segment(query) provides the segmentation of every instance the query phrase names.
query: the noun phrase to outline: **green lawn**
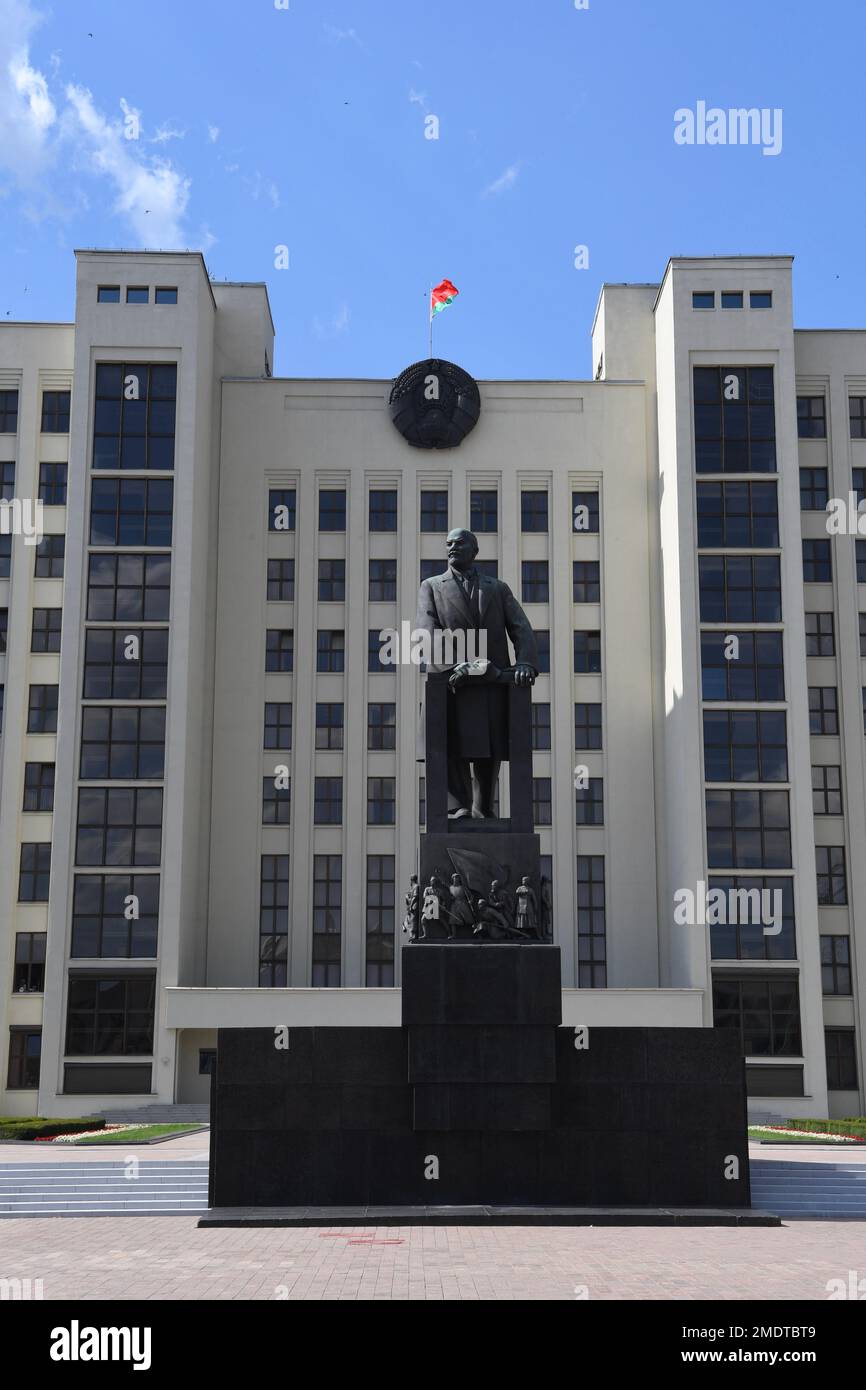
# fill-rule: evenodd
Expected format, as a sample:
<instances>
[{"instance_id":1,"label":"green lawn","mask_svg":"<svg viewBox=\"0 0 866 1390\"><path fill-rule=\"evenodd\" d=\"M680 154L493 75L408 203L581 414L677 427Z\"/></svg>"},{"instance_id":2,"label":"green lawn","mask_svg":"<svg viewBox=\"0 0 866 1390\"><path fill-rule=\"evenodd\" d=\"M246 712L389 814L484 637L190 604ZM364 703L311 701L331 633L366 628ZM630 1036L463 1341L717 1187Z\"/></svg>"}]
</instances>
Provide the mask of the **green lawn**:
<instances>
[{"instance_id":1,"label":"green lawn","mask_svg":"<svg viewBox=\"0 0 866 1390\"><path fill-rule=\"evenodd\" d=\"M785 1133L775 1133L771 1130L758 1127L749 1127L748 1133L750 1139L764 1143L773 1144L816 1144L846 1147L857 1145L858 1140L851 1138L827 1139L818 1138L813 1134L805 1132L799 1134Z\"/></svg>"},{"instance_id":2,"label":"green lawn","mask_svg":"<svg viewBox=\"0 0 866 1390\"><path fill-rule=\"evenodd\" d=\"M207 1129L204 1125L187 1123L185 1124L161 1124L145 1125L121 1131L108 1131L102 1134L83 1138L74 1142L76 1146L92 1144L126 1144L145 1141L182 1133Z\"/></svg>"}]
</instances>

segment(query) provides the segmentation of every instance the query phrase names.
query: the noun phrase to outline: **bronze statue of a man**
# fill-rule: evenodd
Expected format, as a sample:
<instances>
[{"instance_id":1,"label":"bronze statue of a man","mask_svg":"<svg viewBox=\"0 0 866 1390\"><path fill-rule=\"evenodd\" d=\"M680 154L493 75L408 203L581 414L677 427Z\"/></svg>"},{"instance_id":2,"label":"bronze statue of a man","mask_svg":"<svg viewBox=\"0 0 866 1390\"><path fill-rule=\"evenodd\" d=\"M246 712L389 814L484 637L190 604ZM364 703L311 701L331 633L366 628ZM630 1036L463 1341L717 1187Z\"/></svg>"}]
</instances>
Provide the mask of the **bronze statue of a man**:
<instances>
[{"instance_id":1,"label":"bronze statue of a man","mask_svg":"<svg viewBox=\"0 0 866 1390\"><path fill-rule=\"evenodd\" d=\"M481 634L485 634L487 667L481 664L471 671L466 661L454 667L450 681L453 693L448 700L447 750L448 816L452 822L468 816L478 819L493 817L500 763L508 758L508 685L495 677L505 670L516 684L532 685L538 673L537 645L529 620L506 583L480 573L475 564L479 544L473 532L461 528L451 531L446 539L448 570L421 583L415 627L434 637L436 632L475 634L477 646ZM513 667L509 653L509 639L515 652Z\"/></svg>"}]
</instances>

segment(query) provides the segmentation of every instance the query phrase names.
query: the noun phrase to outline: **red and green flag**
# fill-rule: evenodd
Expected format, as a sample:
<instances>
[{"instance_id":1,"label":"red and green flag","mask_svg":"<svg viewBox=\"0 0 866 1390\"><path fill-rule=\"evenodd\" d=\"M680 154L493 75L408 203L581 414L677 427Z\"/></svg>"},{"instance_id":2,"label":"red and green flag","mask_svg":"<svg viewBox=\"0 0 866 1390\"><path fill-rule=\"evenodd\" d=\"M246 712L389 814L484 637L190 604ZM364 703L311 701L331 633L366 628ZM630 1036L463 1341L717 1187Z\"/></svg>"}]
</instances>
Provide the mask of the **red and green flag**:
<instances>
[{"instance_id":1,"label":"red and green flag","mask_svg":"<svg viewBox=\"0 0 866 1390\"><path fill-rule=\"evenodd\" d=\"M445 279L431 291L431 318L440 313L447 307L453 303L459 292L450 280Z\"/></svg>"}]
</instances>

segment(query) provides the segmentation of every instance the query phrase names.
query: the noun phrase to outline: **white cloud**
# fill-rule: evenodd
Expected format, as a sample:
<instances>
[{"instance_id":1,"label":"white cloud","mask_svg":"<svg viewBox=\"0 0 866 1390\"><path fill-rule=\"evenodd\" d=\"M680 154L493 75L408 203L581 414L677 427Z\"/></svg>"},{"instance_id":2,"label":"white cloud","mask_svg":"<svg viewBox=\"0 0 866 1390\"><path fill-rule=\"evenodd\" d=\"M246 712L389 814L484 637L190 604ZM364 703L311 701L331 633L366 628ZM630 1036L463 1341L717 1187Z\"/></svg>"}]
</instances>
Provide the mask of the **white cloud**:
<instances>
[{"instance_id":1,"label":"white cloud","mask_svg":"<svg viewBox=\"0 0 866 1390\"><path fill-rule=\"evenodd\" d=\"M327 339L342 336L348 332L350 320L350 311L348 305L344 302L340 306L336 314L326 321L316 316L313 321L313 327L316 337L320 339Z\"/></svg>"},{"instance_id":2,"label":"white cloud","mask_svg":"<svg viewBox=\"0 0 866 1390\"><path fill-rule=\"evenodd\" d=\"M511 189L517 181L520 169L520 164L512 164L495 180L483 190L482 196L496 196Z\"/></svg>"},{"instance_id":3,"label":"white cloud","mask_svg":"<svg viewBox=\"0 0 866 1390\"><path fill-rule=\"evenodd\" d=\"M24 0L2 0L2 20L0 24L0 166L25 186L32 186L52 158L50 134L56 123L57 113L44 75L31 65L29 49L31 36L42 20Z\"/></svg>"},{"instance_id":4,"label":"white cloud","mask_svg":"<svg viewBox=\"0 0 866 1390\"><path fill-rule=\"evenodd\" d=\"M324 26L326 32L330 38L336 42L351 42L358 46L362 51L367 52L366 46L354 28L342 30L330 24L326 23Z\"/></svg>"},{"instance_id":5,"label":"white cloud","mask_svg":"<svg viewBox=\"0 0 866 1390\"><path fill-rule=\"evenodd\" d=\"M426 112L428 110L427 93L417 92L414 88L410 88L408 99L411 104L415 104L419 106Z\"/></svg>"},{"instance_id":6,"label":"white cloud","mask_svg":"<svg viewBox=\"0 0 866 1390\"><path fill-rule=\"evenodd\" d=\"M209 123L207 128L208 132L208 138L211 143L216 143L219 137L220 131L219 127Z\"/></svg>"},{"instance_id":7,"label":"white cloud","mask_svg":"<svg viewBox=\"0 0 866 1390\"><path fill-rule=\"evenodd\" d=\"M150 139L150 143L163 144L168 142L173 139L183 139L187 133L186 130L179 130L173 127L169 121L157 127L155 134Z\"/></svg>"}]
</instances>

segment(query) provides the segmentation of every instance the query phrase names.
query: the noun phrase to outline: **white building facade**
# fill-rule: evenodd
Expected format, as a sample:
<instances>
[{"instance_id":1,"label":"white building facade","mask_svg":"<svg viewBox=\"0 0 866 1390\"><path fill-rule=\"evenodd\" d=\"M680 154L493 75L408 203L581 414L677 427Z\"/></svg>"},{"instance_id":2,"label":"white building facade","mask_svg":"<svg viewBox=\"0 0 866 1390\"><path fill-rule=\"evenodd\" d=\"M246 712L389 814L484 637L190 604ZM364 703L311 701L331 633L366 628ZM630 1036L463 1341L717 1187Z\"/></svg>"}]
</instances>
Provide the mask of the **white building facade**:
<instances>
[{"instance_id":1,"label":"white building facade","mask_svg":"<svg viewBox=\"0 0 866 1390\"><path fill-rule=\"evenodd\" d=\"M866 333L794 330L789 257L671 260L659 285L605 285L593 325L594 381L481 381L481 420L458 449L412 449L388 418L388 381L273 379L273 325L264 285L211 283L199 254L83 252L78 254L75 323L0 325L0 482L7 507L0 541L0 1114L75 1115L114 1107L206 1101L218 1026L398 1025L402 904L424 820L424 766L416 761L419 668L380 664L381 633L413 619L420 578L443 570L446 530L469 524L480 539L479 562L510 584L541 638L542 668L533 692L534 809L563 966L565 1023L736 1027L744 1043L752 1109L783 1115L863 1114L866 933L866 536L858 537L856 503L866 495ZM44 537L37 545L14 520L41 499ZM828 529L827 503L854 493L845 528ZM742 918L762 893L773 917ZM507 774L500 788L500 813L509 814Z\"/></svg>"}]
</instances>

